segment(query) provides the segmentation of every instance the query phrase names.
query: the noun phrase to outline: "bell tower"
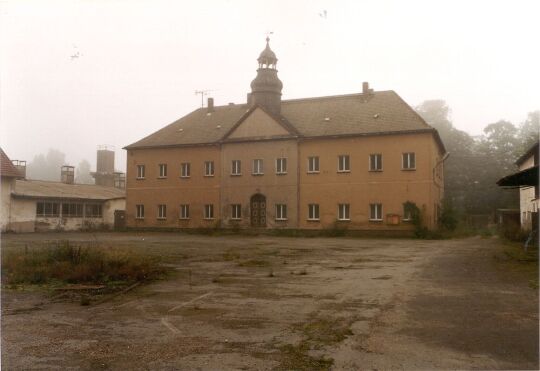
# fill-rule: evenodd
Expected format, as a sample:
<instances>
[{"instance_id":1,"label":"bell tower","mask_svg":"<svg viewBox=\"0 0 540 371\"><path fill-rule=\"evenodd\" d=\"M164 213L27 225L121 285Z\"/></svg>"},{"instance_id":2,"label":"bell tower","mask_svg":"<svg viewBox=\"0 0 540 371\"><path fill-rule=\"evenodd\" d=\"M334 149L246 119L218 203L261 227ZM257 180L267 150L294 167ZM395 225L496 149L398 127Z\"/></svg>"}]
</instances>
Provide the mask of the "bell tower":
<instances>
[{"instance_id":1,"label":"bell tower","mask_svg":"<svg viewBox=\"0 0 540 371\"><path fill-rule=\"evenodd\" d=\"M263 107L270 112L279 115L281 110L281 93L283 86L277 75L276 65L278 60L274 52L270 49L269 42L270 38L266 37L266 46L257 59L258 63L257 75L251 83L251 92L248 103L251 106L257 104Z\"/></svg>"}]
</instances>

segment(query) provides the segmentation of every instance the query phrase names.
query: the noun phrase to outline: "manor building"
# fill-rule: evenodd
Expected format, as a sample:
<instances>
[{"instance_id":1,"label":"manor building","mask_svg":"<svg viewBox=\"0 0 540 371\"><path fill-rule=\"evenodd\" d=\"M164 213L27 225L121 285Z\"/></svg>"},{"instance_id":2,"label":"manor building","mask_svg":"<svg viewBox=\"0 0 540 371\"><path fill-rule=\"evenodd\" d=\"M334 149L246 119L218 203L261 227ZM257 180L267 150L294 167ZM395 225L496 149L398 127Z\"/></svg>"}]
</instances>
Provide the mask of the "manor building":
<instances>
[{"instance_id":1,"label":"manor building","mask_svg":"<svg viewBox=\"0 0 540 371\"><path fill-rule=\"evenodd\" d=\"M362 93L288 100L281 100L282 83L277 76L277 57L267 45L258 58L258 68L246 103L215 106L212 98L208 99L207 107L198 109L139 141L127 146L126 223L131 228L270 228L323 229L337 226L359 230L411 230L410 215L404 204L411 201L419 207L425 226L435 228L443 194L443 162L446 152L437 131L429 125L393 91L374 91L364 82Z\"/></svg>"}]
</instances>

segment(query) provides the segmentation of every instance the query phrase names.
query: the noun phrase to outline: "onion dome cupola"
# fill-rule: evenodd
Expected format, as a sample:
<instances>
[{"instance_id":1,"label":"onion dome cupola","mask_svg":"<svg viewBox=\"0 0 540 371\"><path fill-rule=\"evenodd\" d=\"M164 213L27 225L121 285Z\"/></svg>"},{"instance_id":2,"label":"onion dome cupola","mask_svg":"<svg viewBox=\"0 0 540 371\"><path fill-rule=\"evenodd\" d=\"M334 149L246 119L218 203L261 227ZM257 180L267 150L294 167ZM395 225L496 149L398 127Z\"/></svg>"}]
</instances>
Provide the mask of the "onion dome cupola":
<instances>
[{"instance_id":1,"label":"onion dome cupola","mask_svg":"<svg viewBox=\"0 0 540 371\"><path fill-rule=\"evenodd\" d=\"M281 98L281 93L283 86L277 75L277 68L276 70L277 59L275 54L270 48L269 43L269 39L267 36L266 41L267 43L265 48L261 53L258 59L259 67L257 70L257 75L251 83L251 87L252 91L249 100L250 105L258 104L273 113L280 114Z\"/></svg>"}]
</instances>

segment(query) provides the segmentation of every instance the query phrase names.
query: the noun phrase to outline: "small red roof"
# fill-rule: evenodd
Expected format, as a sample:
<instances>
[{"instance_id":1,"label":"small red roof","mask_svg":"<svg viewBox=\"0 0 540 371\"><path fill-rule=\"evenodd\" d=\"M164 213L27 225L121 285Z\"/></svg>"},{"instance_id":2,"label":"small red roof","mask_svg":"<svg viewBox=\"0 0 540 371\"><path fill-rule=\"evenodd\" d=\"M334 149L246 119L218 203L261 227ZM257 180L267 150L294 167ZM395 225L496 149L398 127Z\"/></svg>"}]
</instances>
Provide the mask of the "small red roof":
<instances>
[{"instance_id":1,"label":"small red roof","mask_svg":"<svg viewBox=\"0 0 540 371\"><path fill-rule=\"evenodd\" d=\"M20 178L21 176L20 172L17 169L12 163L11 161L2 149L0 147L0 176L3 177L13 177Z\"/></svg>"}]
</instances>

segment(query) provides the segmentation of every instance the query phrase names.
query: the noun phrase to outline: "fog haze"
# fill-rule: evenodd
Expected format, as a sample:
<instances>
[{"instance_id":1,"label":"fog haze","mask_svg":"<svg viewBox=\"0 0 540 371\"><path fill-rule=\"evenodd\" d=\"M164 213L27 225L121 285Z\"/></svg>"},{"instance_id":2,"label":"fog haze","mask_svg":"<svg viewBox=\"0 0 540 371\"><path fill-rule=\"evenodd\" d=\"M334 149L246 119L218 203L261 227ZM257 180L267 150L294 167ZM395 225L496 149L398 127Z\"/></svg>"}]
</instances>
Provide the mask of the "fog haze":
<instances>
[{"instance_id":1,"label":"fog haze","mask_svg":"<svg viewBox=\"0 0 540 371\"><path fill-rule=\"evenodd\" d=\"M2 1L0 5L0 98L1 146L11 158L30 161L37 155L55 148L65 153L67 163L74 165L87 158L95 169L95 152L98 145L106 144L116 148L116 168L125 170L125 152L121 149L201 106L201 98L194 90L208 90L218 106L231 102L244 103L257 67L256 58L265 45L264 38L271 32L271 46L278 58L279 77L283 82L283 99L361 92L362 81L369 81L374 90L394 90L413 107L428 99L444 99L451 108L454 126L473 135L480 135L484 126L502 119L518 124L526 119L527 113L540 108L540 87L538 35L538 1L376 1L297 1L293 2L231 1L180 2L166 1Z\"/></svg>"}]
</instances>

